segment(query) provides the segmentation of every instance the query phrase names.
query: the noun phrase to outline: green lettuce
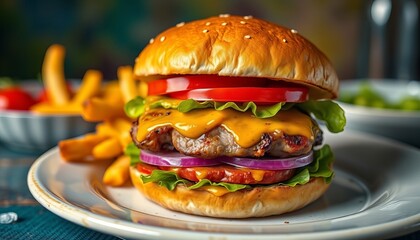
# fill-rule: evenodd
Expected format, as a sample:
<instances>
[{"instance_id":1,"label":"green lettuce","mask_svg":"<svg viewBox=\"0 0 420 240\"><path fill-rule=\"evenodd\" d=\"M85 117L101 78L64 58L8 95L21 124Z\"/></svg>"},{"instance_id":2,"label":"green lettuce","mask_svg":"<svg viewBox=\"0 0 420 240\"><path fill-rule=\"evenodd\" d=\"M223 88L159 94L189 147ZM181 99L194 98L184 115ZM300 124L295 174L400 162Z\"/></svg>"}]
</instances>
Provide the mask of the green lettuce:
<instances>
[{"instance_id":1,"label":"green lettuce","mask_svg":"<svg viewBox=\"0 0 420 240\"><path fill-rule=\"evenodd\" d=\"M172 101L167 98L160 98L147 104L150 109L159 108L172 109L176 109L181 112L185 113L196 109L213 108L220 111L230 108L241 112L245 112L249 110L258 118L268 118L273 116L277 114L281 109L291 105L284 103L280 102L272 105L262 106L258 106L253 102L247 102L239 105L233 102L223 102L207 101L199 102L195 100L191 99L180 101ZM130 101L126 104L124 109L126 114L132 118L136 118L143 114L146 108L147 101L143 98L137 97Z\"/></svg>"},{"instance_id":2,"label":"green lettuce","mask_svg":"<svg viewBox=\"0 0 420 240\"><path fill-rule=\"evenodd\" d=\"M259 118L267 118L275 116L282 108L286 103L280 102L272 105L262 106L258 106L253 102L246 102L239 105L234 102L223 102L207 101L199 102L190 98L179 103L177 110L184 113L196 109L209 108L213 108L219 111L224 110L230 108L241 112L245 112L249 110L253 113L253 115Z\"/></svg>"},{"instance_id":3,"label":"green lettuce","mask_svg":"<svg viewBox=\"0 0 420 240\"><path fill-rule=\"evenodd\" d=\"M215 186L225 187L228 191L232 192L251 187L248 185L239 184L225 183L216 183L206 179L203 179L196 183L191 182L187 180L180 178L176 173L168 171L158 170L154 170L151 174L146 176L144 175L140 176L143 183L153 182L157 183L161 186L165 187L169 190L173 190L177 184L184 184L189 189L196 189L206 185Z\"/></svg>"},{"instance_id":4,"label":"green lettuce","mask_svg":"<svg viewBox=\"0 0 420 240\"><path fill-rule=\"evenodd\" d=\"M331 149L329 145L325 145L320 149L314 151L314 158L313 162L309 165L299 169L297 174L290 179L281 184L294 187L299 184L300 185L306 184L310 179L312 177L322 177L328 183L330 183L334 175L331 167L334 160L334 157Z\"/></svg>"},{"instance_id":5,"label":"green lettuce","mask_svg":"<svg viewBox=\"0 0 420 240\"><path fill-rule=\"evenodd\" d=\"M138 96L138 97L135 98L129 101L129 102L125 104L124 109L126 115L131 118L136 118L140 116L145 112L146 108L146 100L143 98Z\"/></svg>"},{"instance_id":6,"label":"green lettuce","mask_svg":"<svg viewBox=\"0 0 420 240\"><path fill-rule=\"evenodd\" d=\"M182 101L168 98L159 98L158 100L152 101L149 105L150 108L152 109L161 107L167 109L177 109L179 104Z\"/></svg>"},{"instance_id":7,"label":"green lettuce","mask_svg":"<svg viewBox=\"0 0 420 240\"><path fill-rule=\"evenodd\" d=\"M130 157L130 165L134 165L140 162L140 149L132 142L128 144L127 145L124 151L124 154Z\"/></svg>"},{"instance_id":8,"label":"green lettuce","mask_svg":"<svg viewBox=\"0 0 420 240\"><path fill-rule=\"evenodd\" d=\"M330 100L316 101L311 100L303 103L296 104L297 107L308 114L313 114L315 118L324 122L329 131L333 133L337 133L343 131L346 124L346 120L344 110L336 103Z\"/></svg>"},{"instance_id":9,"label":"green lettuce","mask_svg":"<svg viewBox=\"0 0 420 240\"><path fill-rule=\"evenodd\" d=\"M283 185L294 187L297 185L302 185L308 183L312 177L322 177L328 184L332 179L334 174L331 167L334 160L333 154L329 145L325 145L320 149L314 151L314 159L312 163L297 170L297 174L290 179L282 183L270 185L268 186ZM213 182L207 179L203 179L196 183L181 178L174 172L159 170L155 170L149 175L142 175L141 179L144 183L153 182L165 187L169 190L173 190L177 184L183 184L190 189L196 189L200 187L208 185L211 186L218 186L226 188L230 192L234 192L239 190L252 188L251 185L225 183L219 183ZM139 163L139 156L135 157Z\"/></svg>"}]
</instances>

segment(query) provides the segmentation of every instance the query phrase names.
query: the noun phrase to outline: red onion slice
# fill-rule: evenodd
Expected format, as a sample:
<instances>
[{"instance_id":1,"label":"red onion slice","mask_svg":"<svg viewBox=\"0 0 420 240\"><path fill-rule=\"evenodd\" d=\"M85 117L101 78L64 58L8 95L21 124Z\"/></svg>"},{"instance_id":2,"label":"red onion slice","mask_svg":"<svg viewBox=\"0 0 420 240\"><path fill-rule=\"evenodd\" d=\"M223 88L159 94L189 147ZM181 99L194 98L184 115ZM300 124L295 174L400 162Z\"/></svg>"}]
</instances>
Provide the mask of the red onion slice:
<instances>
[{"instance_id":1,"label":"red onion slice","mask_svg":"<svg viewBox=\"0 0 420 240\"><path fill-rule=\"evenodd\" d=\"M193 157L184 155L178 152L173 152L157 153L144 150L141 150L140 157L141 161L148 164L157 166L180 167L190 167L207 166L211 166L218 165L221 163L216 159L206 159Z\"/></svg>"},{"instance_id":2,"label":"red onion slice","mask_svg":"<svg viewBox=\"0 0 420 240\"><path fill-rule=\"evenodd\" d=\"M245 158L233 157L219 158L219 161L228 164L239 167L244 167L253 169L270 170L280 170L291 169L305 166L309 164L313 161L313 154L312 150L309 154L303 155L295 157L286 158L270 159L265 159Z\"/></svg>"},{"instance_id":3,"label":"red onion slice","mask_svg":"<svg viewBox=\"0 0 420 240\"><path fill-rule=\"evenodd\" d=\"M262 158L258 159L254 158L225 157L221 157L213 159L206 159L188 156L182 154L178 152L174 152L156 153L145 150L141 150L140 157L141 161L150 165L170 167L191 167L214 166L223 163L238 167L243 167L252 169L271 170L283 170L296 168L308 165L313 161L313 152L308 153L308 154L295 157L285 158L278 158L274 159L270 158Z\"/></svg>"}]
</instances>

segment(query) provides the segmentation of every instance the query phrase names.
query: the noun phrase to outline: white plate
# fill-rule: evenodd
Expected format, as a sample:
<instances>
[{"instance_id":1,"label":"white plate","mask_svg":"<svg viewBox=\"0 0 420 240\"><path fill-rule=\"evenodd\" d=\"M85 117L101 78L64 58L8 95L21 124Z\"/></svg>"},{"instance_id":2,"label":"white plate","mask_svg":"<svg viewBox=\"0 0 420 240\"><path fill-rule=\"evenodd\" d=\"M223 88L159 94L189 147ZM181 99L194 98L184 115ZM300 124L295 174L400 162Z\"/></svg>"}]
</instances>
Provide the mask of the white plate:
<instances>
[{"instance_id":1,"label":"white plate","mask_svg":"<svg viewBox=\"0 0 420 240\"><path fill-rule=\"evenodd\" d=\"M289 239L388 238L412 232L420 229L420 150L388 140L358 133L348 131L335 135L325 132L325 139L333 148L336 158L335 166L336 176L331 187L323 197L302 210L284 215L266 218L237 220L229 219L221 219L193 216L166 210L148 201L130 185L118 189L102 185L101 178L107 163L99 164L72 164L61 161L57 149L53 149L39 158L31 168L28 177L29 189L36 199L49 210L66 219L91 229L121 237L133 239Z\"/></svg>"}]
</instances>

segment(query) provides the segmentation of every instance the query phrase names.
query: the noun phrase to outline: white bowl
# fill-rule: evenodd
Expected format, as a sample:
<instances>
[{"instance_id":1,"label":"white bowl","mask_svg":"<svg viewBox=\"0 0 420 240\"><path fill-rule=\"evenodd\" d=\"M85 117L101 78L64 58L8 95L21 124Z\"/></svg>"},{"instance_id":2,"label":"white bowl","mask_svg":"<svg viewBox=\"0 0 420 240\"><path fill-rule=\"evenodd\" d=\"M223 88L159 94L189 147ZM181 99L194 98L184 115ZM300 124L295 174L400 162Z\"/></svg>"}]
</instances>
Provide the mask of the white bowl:
<instances>
[{"instance_id":1,"label":"white bowl","mask_svg":"<svg viewBox=\"0 0 420 240\"><path fill-rule=\"evenodd\" d=\"M40 115L25 111L0 111L0 142L5 145L5 146L17 151L34 152L43 152L53 147L61 140L76 137L95 130L95 123L85 122L82 117L78 115L66 115L62 114L50 115Z\"/></svg>"},{"instance_id":2,"label":"white bowl","mask_svg":"<svg viewBox=\"0 0 420 240\"><path fill-rule=\"evenodd\" d=\"M395 109L388 109L368 107L345 103L338 101L340 105L345 111L347 122L346 128L359 130L395 139L415 146L420 147L420 111L407 111ZM387 79L370 79L366 80L346 80L341 82L340 90L340 94L344 95L350 93L357 93L361 84L369 83L373 90L380 94L388 101L395 103L403 97L408 95L415 96L420 98L420 82L412 81L407 81Z\"/></svg>"},{"instance_id":3,"label":"white bowl","mask_svg":"<svg viewBox=\"0 0 420 240\"><path fill-rule=\"evenodd\" d=\"M27 111L0 110L0 143L9 148L21 152L41 153L57 145L60 140L76 137L95 130L96 123L86 122L80 115L72 114L37 114ZM26 80L21 83L21 87L30 93L35 96L39 93L42 88L41 82L36 80Z\"/></svg>"}]
</instances>

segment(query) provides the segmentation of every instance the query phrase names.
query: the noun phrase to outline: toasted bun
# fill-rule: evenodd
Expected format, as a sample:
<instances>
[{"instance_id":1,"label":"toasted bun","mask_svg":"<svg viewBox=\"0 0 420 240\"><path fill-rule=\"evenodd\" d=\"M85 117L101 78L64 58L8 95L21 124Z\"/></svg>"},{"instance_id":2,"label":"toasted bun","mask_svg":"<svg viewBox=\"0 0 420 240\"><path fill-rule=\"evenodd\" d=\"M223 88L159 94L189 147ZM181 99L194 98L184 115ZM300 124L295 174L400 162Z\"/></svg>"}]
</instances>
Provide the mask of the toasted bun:
<instances>
[{"instance_id":1,"label":"toasted bun","mask_svg":"<svg viewBox=\"0 0 420 240\"><path fill-rule=\"evenodd\" d=\"M172 210L190 214L223 218L238 218L261 217L281 214L297 210L305 206L319 198L327 189L329 185L321 178L314 178L307 184L294 187L283 186L267 187L255 187L250 190L242 190L226 194L221 196L217 196L205 190L188 190L184 185L179 185L172 191L155 183L143 183L140 178L140 174L136 168L130 166L130 176L135 187L150 200L164 207Z\"/></svg>"},{"instance_id":2,"label":"toasted bun","mask_svg":"<svg viewBox=\"0 0 420 240\"><path fill-rule=\"evenodd\" d=\"M182 23L159 34L149 43L136 59L134 71L137 76L146 80L161 78L165 75L188 74L211 74L227 76L245 76L265 78L300 83L310 86L310 97L314 99L323 98L336 98L338 91L339 82L335 71L327 57L315 46L295 31L257 18L223 15L186 23Z\"/></svg>"}]
</instances>

